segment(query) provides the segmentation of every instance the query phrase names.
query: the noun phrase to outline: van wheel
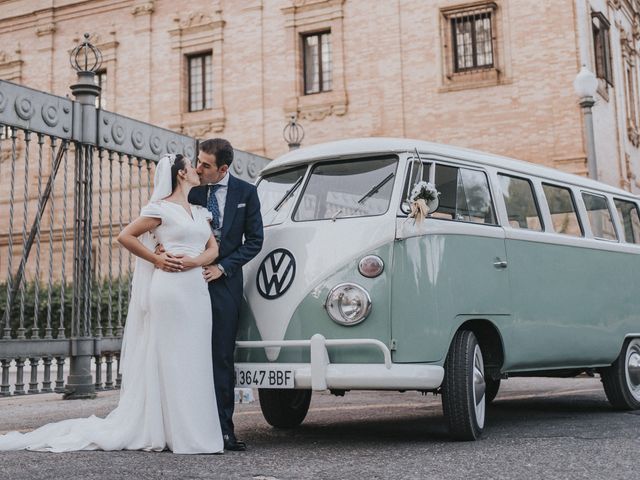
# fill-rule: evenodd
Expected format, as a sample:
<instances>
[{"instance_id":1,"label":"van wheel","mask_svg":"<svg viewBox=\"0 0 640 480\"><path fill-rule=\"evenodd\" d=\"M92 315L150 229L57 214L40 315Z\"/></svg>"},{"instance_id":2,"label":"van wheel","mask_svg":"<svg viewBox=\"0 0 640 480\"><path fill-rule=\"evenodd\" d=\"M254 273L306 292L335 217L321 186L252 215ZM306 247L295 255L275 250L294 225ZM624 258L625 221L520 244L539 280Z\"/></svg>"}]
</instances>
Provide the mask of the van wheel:
<instances>
[{"instance_id":1,"label":"van wheel","mask_svg":"<svg viewBox=\"0 0 640 480\"><path fill-rule=\"evenodd\" d=\"M309 408L312 390L279 389L259 389L259 400L261 409L264 417L267 422L274 427L279 428L292 428L300 425L305 418Z\"/></svg>"},{"instance_id":2,"label":"van wheel","mask_svg":"<svg viewBox=\"0 0 640 480\"><path fill-rule=\"evenodd\" d=\"M640 339L636 338L626 340L624 344L620 355L610 368L608 367L601 370L601 378L607 398L613 407L620 410L634 410L640 408Z\"/></svg>"},{"instance_id":3,"label":"van wheel","mask_svg":"<svg viewBox=\"0 0 640 480\"><path fill-rule=\"evenodd\" d=\"M447 420L450 434L453 439L466 441L479 439L484 430L486 400L483 356L475 334L467 330L461 330L456 333L446 359L444 367L445 371L442 392L442 402L444 414Z\"/></svg>"},{"instance_id":4,"label":"van wheel","mask_svg":"<svg viewBox=\"0 0 640 480\"><path fill-rule=\"evenodd\" d=\"M490 377L485 377L485 381L486 387L485 391L486 403L492 403L499 391L501 380L499 379L493 379Z\"/></svg>"}]
</instances>

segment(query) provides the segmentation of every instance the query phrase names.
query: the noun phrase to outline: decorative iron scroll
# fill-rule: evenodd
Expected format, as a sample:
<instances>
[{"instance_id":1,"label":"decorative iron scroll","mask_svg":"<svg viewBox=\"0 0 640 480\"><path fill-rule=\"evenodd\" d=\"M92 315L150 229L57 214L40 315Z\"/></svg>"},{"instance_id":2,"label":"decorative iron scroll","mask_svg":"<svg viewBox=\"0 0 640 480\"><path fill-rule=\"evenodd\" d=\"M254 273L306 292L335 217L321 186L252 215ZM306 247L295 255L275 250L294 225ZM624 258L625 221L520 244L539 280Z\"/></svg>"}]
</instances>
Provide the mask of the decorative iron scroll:
<instances>
[{"instance_id":1,"label":"decorative iron scroll","mask_svg":"<svg viewBox=\"0 0 640 480\"><path fill-rule=\"evenodd\" d=\"M47 135L55 136L61 139L70 139L72 134L73 101L69 99L42 92L0 79L0 123L11 126Z\"/></svg>"},{"instance_id":2,"label":"decorative iron scroll","mask_svg":"<svg viewBox=\"0 0 640 480\"><path fill-rule=\"evenodd\" d=\"M196 143L195 139L111 112L98 110L98 146L116 152L150 160L156 160L166 153L175 154L180 153L191 159L195 159L196 151Z\"/></svg>"}]
</instances>

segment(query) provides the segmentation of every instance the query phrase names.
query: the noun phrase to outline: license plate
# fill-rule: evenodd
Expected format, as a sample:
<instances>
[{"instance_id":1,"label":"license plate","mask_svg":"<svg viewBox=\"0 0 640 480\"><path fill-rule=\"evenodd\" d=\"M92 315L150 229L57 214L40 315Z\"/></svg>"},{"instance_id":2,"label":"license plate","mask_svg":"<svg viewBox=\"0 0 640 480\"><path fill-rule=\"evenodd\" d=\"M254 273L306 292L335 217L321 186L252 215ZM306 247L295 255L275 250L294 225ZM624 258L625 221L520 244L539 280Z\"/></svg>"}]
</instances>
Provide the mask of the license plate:
<instances>
[{"instance_id":1,"label":"license plate","mask_svg":"<svg viewBox=\"0 0 640 480\"><path fill-rule=\"evenodd\" d=\"M271 388L294 388L294 371L290 369L266 368L253 368L239 367L235 369L236 377L236 387Z\"/></svg>"}]
</instances>

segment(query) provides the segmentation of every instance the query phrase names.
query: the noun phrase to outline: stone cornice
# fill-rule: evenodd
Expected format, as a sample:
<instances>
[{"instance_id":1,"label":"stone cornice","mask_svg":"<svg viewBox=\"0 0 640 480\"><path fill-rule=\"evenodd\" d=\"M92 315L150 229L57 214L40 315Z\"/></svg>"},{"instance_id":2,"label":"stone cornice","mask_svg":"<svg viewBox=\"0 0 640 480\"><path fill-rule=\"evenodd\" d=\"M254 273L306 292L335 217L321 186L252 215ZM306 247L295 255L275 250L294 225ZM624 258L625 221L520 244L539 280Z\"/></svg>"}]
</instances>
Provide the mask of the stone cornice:
<instances>
[{"instance_id":1,"label":"stone cornice","mask_svg":"<svg viewBox=\"0 0 640 480\"><path fill-rule=\"evenodd\" d=\"M630 20L630 21L635 22L640 14L640 1L636 0L609 0L608 5L615 10L620 12Z\"/></svg>"},{"instance_id":2,"label":"stone cornice","mask_svg":"<svg viewBox=\"0 0 640 480\"><path fill-rule=\"evenodd\" d=\"M181 16L177 15L173 18L175 25L177 26L170 30L170 34L175 35L179 33L189 33L193 31L198 31L204 29L221 29L226 24L222 18L222 9L213 9L213 16L200 11Z\"/></svg>"},{"instance_id":3,"label":"stone cornice","mask_svg":"<svg viewBox=\"0 0 640 480\"><path fill-rule=\"evenodd\" d=\"M341 20L344 16L343 5L345 0L311 0L301 1L294 1L294 5L282 8L281 11L285 18L285 28L296 28L308 26L321 22L329 22L335 20Z\"/></svg>"},{"instance_id":4,"label":"stone cornice","mask_svg":"<svg viewBox=\"0 0 640 480\"><path fill-rule=\"evenodd\" d=\"M0 78L10 81L16 82L20 82L21 78L23 61L21 58L21 52L19 48L15 50L13 55L0 50Z\"/></svg>"},{"instance_id":5,"label":"stone cornice","mask_svg":"<svg viewBox=\"0 0 640 480\"><path fill-rule=\"evenodd\" d=\"M173 49L189 49L205 47L211 48L212 43L223 41L223 30L225 22L222 18L222 14L221 10L213 10L213 16L199 11L180 16L176 15L173 19L175 27L169 30L171 38L171 44Z\"/></svg>"},{"instance_id":6,"label":"stone cornice","mask_svg":"<svg viewBox=\"0 0 640 480\"><path fill-rule=\"evenodd\" d=\"M198 112L190 112L182 115L183 118L180 124L173 124L168 127L184 134L194 138L204 138L212 133L216 133L224 131L226 120L224 109L215 109Z\"/></svg>"},{"instance_id":7,"label":"stone cornice","mask_svg":"<svg viewBox=\"0 0 640 480\"><path fill-rule=\"evenodd\" d=\"M13 60L3 60L2 55L3 52L0 52L0 70L6 68L10 68L14 67L19 66L24 63L23 60L19 59Z\"/></svg>"},{"instance_id":8,"label":"stone cornice","mask_svg":"<svg viewBox=\"0 0 640 480\"><path fill-rule=\"evenodd\" d=\"M609 5L614 9L619 10L625 7L629 12L636 13L640 13L640 1L636 0L608 0Z\"/></svg>"},{"instance_id":9,"label":"stone cornice","mask_svg":"<svg viewBox=\"0 0 640 480\"><path fill-rule=\"evenodd\" d=\"M243 6L242 10L243 12L247 11L262 10L264 9L263 0L246 0L243 2Z\"/></svg>"},{"instance_id":10,"label":"stone cornice","mask_svg":"<svg viewBox=\"0 0 640 480\"><path fill-rule=\"evenodd\" d=\"M155 8L155 4L154 0L144 2L134 5L131 9L131 14L134 16L150 15L154 12Z\"/></svg>"},{"instance_id":11,"label":"stone cornice","mask_svg":"<svg viewBox=\"0 0 640 480\"><path fill-rule=\"evenodd\" d=\"M494 10L498 9L498 5L495 1L489 0L479 0L465 3L460 5L446 6L441 8L440 11L443 15L448 16L453 16L458 13L467 12L471 10Z\"/></svg>"},{"instance_id":12,"label":"stone cornice","mask_svg":"<svg viewBox=\"0 0 640 480\"><path fill-rule=\"evenodd\" d=\"M306 12L318 9L323 9L335 7L341 8L345 1L346 0L291 0L291 5L287 7L284 7L280 10L285 14L292 14Z\"/></svg>"},{"instance_id":13,"label":"stone cornice","mask_svg":"<svg viewBox=\"0 0 640 480\"><path fill-rule=\"evenodd\" d=\"M43 15L52 19L52 15L55 11L56 22L62 22L71 20L77 18L85 19L88 15L90 16L107 12L120 10L128 7L133 3L132 0L83 0L61 6L46 9L33 12L21 13L12 17L7 17L0 20L0 31L3 25L11 25L10 31L28 28L36 28L40 27L41 18Z\"/></svg>"},{"instance_id":14,"label":"stone cornice","mask_svg":"<svg viewBox=\"0 0 640 480\"><path fill-rule=\"evenodd\" d=\"M21 55L21 51L22 50L18 49L14 51L14 55L12 55L6 52L7 51L0 50L0 67L7 64L17 62L21 62L22 60L20 59Z\"/></svg>"},{"instance_id":15,"label":"stone cornice","mask_svg":"<svg viewBox=\"0 0 640 480\"><path fill-rule=\"evenodd\" d=\"M36 29L36 35L39 37L48 35L52 35L56 30L57 28L55 22L50 22L45 24L37 26Z\"/></svg>"},{"instance_id":16,"label":"stone cornice","mask_svg":"<svg viewBox=\"0 0 640 480\"><path fill-rule=\"evenodd\" d=\"M637 54L637 49L635 43L636 43L633 35L622 30L620 32L620 40L623 58L627 60L629 63L634 64L635 62L634 58Z\"/></svg>"}]
</instances>

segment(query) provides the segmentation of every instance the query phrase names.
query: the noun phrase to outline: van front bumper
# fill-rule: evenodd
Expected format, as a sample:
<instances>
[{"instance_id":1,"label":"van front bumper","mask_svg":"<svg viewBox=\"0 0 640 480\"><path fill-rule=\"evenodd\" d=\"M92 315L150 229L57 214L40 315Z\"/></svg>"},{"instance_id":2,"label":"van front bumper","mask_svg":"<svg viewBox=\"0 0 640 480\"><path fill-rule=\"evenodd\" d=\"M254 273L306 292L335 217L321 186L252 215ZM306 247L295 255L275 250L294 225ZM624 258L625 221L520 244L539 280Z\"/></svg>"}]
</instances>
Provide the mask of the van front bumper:
<instances>
[{"instance_id":1,"label":"van front bumper","mask_svg":"<svg viewBox=\"0 0 640 480\"><path fill-rule=\"evenodd\" d=\"M318 333L309 340L256 341L236 341L237 348L263 348L310 347L310 363L236 363L236 369L253 369L266 371L275 370L288 370L294 373L294 388L321 391L329 389L356 390L434 390L440 387L444 376L444 370L441 366L429 364L394 364L391 360L391 352L385 344L375 339L327 339ZM353 346L370 346L381 350L384 356L384 364L369 363L365 364L335 364L330 362L327 347L350 347Z\"/></svg>"}]
</instances>

